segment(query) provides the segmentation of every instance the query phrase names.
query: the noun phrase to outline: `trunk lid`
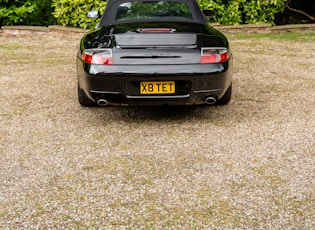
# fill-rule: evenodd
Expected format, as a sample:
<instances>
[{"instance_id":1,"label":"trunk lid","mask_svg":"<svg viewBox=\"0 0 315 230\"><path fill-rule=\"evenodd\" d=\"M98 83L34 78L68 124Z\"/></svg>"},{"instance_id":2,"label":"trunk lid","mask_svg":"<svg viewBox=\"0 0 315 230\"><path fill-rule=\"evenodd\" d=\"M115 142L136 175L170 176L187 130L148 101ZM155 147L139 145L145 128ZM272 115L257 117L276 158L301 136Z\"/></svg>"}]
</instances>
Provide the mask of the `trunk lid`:
<instances>
[{"instance_id":1,"label":"trunk lid","mask_svg":"<svg viewBox=\"0 0 315 230\"><path fill-rule=\"evenodd\" d=\"M167 64L188 64L200 62L200 51L197 47L197 34L174 34L139 34L131 35L125 34L115 35L116 48L113 52L114 62L116 64L133 65L137 64L142 65Z\"/></svg>"},{"instance_id":2,"label":"trunk lid","mask_svg":"<svg viewBox=\"0 0 315 230\"><path fill-rule=\"evenodd\" d=\"M140 64L138 65L171 64L191 64L200 62L200 49L198 49L198 34L190 30L195 27L188 26L182 23L160 24L138 24L116 25L113 36L115 47L113 54L115 64L131 65Z\"/></svg>"}]
</instances>

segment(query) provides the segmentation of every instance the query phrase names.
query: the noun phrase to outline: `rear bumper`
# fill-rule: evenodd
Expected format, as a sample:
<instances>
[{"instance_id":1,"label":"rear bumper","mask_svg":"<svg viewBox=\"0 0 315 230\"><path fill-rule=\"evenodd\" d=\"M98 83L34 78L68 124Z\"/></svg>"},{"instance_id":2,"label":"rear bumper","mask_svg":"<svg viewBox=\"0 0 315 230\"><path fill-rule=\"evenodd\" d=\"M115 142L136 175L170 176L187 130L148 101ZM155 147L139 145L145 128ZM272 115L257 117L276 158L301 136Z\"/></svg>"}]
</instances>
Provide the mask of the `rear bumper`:
<instances>
[{"instance_id":1,"label":"rear bumper","mask_svg":"<svg viewBox=\"0 0 315 230\"><path fill-rule=\"evenodd\" d=\"M203 65L199 64L187 65L152 65L112 66L88 65L83 63L79 57L77 60L77 73L79 86L84 90L86 94L91 100L96 101L99 99L106 99L109 104L118 105L160 105L164 104L175 105L184 105L203 104L206 97L211 96L220 99L231 84L232 80L232 62L231 57L228 62L219 64ZM165 95L144 95L140 94L140 82L144 81L175 81L176 89L175 94Z\"/></svg>"}]
</instances>

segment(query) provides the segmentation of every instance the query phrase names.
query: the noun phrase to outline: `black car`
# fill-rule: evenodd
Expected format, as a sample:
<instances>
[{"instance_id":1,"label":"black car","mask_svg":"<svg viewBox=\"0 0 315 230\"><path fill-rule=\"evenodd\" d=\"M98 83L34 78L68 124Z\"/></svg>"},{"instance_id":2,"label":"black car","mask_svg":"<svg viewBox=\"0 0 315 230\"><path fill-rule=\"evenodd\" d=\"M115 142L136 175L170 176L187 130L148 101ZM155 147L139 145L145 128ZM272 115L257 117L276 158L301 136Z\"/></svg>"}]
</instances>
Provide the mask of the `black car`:
<instances>
[{"instance_id":1,"label":"black car","mask_svg":"<svg viewBox=\"0 0 315 230\"><path fill-rule=\"evenodd\" d=\"M88 12L88 17L93 18L102 17L96 29L87 33L81 40L77 58L78 94L79 103L84 106L129 105L178 105L211 104L223 105L229 103L232 90L232 56L227 39L222 33L208 25L206 16L213 15L211 11L201 10L196 0L109 0L102 16L96 11Z\"/></svg>"}]
</instances>

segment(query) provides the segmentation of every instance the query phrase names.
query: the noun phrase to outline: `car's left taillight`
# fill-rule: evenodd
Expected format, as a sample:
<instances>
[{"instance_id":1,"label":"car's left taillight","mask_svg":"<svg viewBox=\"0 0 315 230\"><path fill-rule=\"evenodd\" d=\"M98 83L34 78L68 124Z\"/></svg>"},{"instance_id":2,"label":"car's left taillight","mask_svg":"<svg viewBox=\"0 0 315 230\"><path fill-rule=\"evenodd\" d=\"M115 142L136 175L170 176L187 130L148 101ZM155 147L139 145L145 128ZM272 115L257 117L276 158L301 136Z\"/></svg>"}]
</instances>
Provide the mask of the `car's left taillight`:
<instances>
[{"instance_id":1,"label":"car's left taillight","mask_svg":"<svg viewBox=\"0 0 315 230\"><path fill-rule=\"evenodd\" d=\"M110 49L87 49L82 52L82 60L86 63L90 64L109 65L113 65L113 59L112 50Z\"/></svg>"},{"instance_id":2,"label":"car's left taillight","mask_svg":"<svg viewBox=\"0 0 315 230\"><path fill-rule=\"evenodd\" d=\"M221 63L227 61L229 58L229 53L227 49L225 48L211 47L207 47L209 48L202 48L201 51L200 63L203 64L208 64Z\"/></svg>"}]
</instances>

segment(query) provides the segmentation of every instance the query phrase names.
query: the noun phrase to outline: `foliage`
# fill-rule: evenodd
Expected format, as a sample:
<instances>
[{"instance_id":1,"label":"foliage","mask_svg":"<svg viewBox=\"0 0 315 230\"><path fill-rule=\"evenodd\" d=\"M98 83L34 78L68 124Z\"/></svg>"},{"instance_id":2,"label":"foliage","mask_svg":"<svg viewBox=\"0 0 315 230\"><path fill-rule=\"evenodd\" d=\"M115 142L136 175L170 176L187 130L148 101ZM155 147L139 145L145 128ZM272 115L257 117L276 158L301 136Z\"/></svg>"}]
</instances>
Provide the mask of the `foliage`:
<instances>
[{"instance_id":1,"label":"foliage","mask_svg":"<svg viewBox=\"0 0 315 230\"><path fill-rule=\"evenodd\" d=\"M30 25L45 26L52 25L56 24L56 20L53 16L52 13L54 12L54 8L52 6L52 0L32 0L32 1L36 6L35 10L25 18L24 23L25 24Z\"/></svg>"},{"instance_id":2,"label":"foliage","mask_svg":"<svg viewBox=\"0 0 315 230\"><path fill-rule=\"evenodd\" d=\"M275 15L280 12L282 12L285 8L285 2L282 0L266 0L262 1L252 0L245 5L244 6L245 19L246 19L245 23L251 24L260 23L269 23L273 24L274 23Z\"/></svg>"},{"instance_id":3,"label":"foliage","mask_svg":"<svg viewBox=\"0 0 315 230\"><path fill-rule=\"evenodd\" d=\"M25 18L31 13L35 10L36 5L31 2L33 1L25 0L27 1L15 0L0 0L0 21L1 25L11 25L15 24L22 23Z\"/></svg>"},{"instance_id":4,"label":"foliage","mask_svg":"<svg viewBox=\"0 0 315 230\"><path fill-rule=\"evenodd\" d=\"M103 11L106 5L106 0L0 0L0 21L1 25L13 25L17 24L38 25L49 25L58 23L64 26L71 26L85 28L92 28L96 21L86 18L86 12L93 10ZM197 0L202 9L208 9L217 11L217 16L212 21L225 25L252 24L257 24L266 23L275 24L275 16L280 14L286 8L286 4L290 1L293 8L304 10L306 13L309 8L312 16L314 7L314 0L227 0Z\"/></svg>"},{"instance_id":5,"label":"foliage","mask_svg":"<svg viewBox=\"0 0 315 230\"><path fill-rule=\"evenodd\" d=\"M225 25L252 24L256 24L267 23L274 24L274 19L276 14L283 11L285 8L285 0L197 0L202 9L209 9L217 11L217 15L213 20ZM55 11L53 14L59 23L65 26L72 26L84 28L91 28L95 23L94 21L86 17L86 12L90 10L98 10L102 12L106 4L104 0L52 0Z\"/></svg>"},{"instance_id":6,"label":"foliage","mask_svg":"<svg viewBox=\"0 0 315 230\"><path fill-rule=\"evenodd\" d=\"M95 21L86 17L86 12L93 10L98 10L102 13L105 8L107 2L100 0L53 0L53 7L55 7L55 11L53 15L61 25L66 26L71 26L85 28L91 28L95 23Z\"/></svg>"},{"instance_id":7,"label":"foliage","mask_svg":"<svg viewBox=\"0 0 315 230\"><path fill-rule=\"evenodd\" d=\"M226 0L228 1L220 0L198 0L200 6L205 9L209 9L216 10L217 15L214 21L227 25L250 24L256 24L267 23L274 24L275 15L285 9L285 2L288 0Z\"/></svg>"},{"instance_id":8,"label":"foliage","mask_svg":"<svg viewBox=\"0 0 315 230\"><path fill-rule=\"evenodd\" d=\"M46 26L48 25L55 24L56 21L52 15L53 9L51 5L51 0L0 0L0 15L1 25L14 25L18 24L29 25L42 25Z\"/></svg>"}]
</instances>

